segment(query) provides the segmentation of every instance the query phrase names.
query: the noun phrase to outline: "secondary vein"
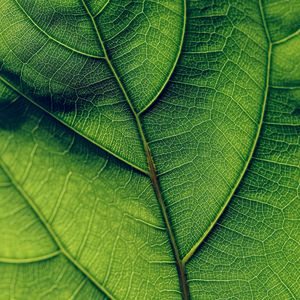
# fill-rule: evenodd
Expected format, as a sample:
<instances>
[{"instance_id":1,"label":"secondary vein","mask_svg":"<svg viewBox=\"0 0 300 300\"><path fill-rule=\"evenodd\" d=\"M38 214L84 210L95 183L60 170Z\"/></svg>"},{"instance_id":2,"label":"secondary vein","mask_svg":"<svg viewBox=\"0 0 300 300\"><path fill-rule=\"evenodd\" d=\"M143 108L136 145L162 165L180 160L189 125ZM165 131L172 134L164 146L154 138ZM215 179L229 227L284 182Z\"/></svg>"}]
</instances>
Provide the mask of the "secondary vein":
<instances>
[{"instance_id":1,"label":"secondary vein","mask_svg":"<svg viewBox=\"0 0 300 300\"><path fill-rule=\"evenodd\" d=\"M66 122L62 119L57 116L53 113L45 108L30 97L23 93L20 89L16 87L10 82L0 75L0 81L1 81L8 87L30 102L32 104L40 109L44 112L46 113L66 127L78 135L94 145L98 147L104 151L110 154L121 161L130 166L136 170L148 176L149 175L147 170L145 168L145 170L124 158L119 155L113 151L95 141L91 138L87 136L83 133L71 126Z\"/></svg>"},{"instance_id":2,"label":"secondary vein","mask_svg":"<svg viewBox=\"0 0 300 300\"><path fill-rule=\"evenodd\" d=\"M164 200L161 191L160 185L158 179L154 162L149 145L146 138L139 115L135 110L129 97L125 89L119 76L109 58L108 54L99 30L96 23L94 18L88 8L84 0L82 0L83 5L85 8L92 22L100 44L106 60L108 64L111 71L115 77L132 113L136 123L144 148L149 170L149 174L156 197L160 206L163 218L168 234L175 259L178 273L179 277L179 281L182 294L182 298L185 300L189 300L189 288L187 283L185 269L185 265L181 259L175 237L169 218Z\"/></svg>"},{"instance_id":3,"label":"secondary vein","mask_svg":"<svg viewBox=\"0 0 300 300\"><path fill-rule=\"evenodd\" d=\"M268 42L267 66L266 73L266 80L263 98L262 109L260 118L255 138L250 153L246 162L244 168L239 177L235 185L221 209L204 233L200 238L192 247L184 257L182 262L187 263L199 248L215 226L217 222L225 210L228 205L230 201L233 197L241 182L246 172L251 161L258 142L262 127L265 113L267 99L269 90L270 82L270 70L271 64L272 44L264 13L262 4L260 0L259 1L259 6L262 20L265 32Z\"/></svg>"},{"instance_id":4,"label":"secondary vein","mask_svg":"<svg viewBox=\"0 0 300 300\"><path fill-rule=\"evenodd\" d=\"M52 258L57 257L61 252L62 251L58 250L41 256L26 258L8 258L4 257L0 258L0 263L17 264L23 264L39 262L51 259Z\"/></svg>"},{"instance_id":5,"label":"secondary vein","mask_svg":"<svg viewBox=\"0 0 300 300\"><path fill-rule=\"evenodd\" d=\"M69 46L66 44L62 42L61 42L49 34L38 25L26 11L18 1L19 0L15 0L15 2L19 8L23 13L38 30L40 31L51 40L52 40L62 46L74 52L82 55L85 56L97 59L104 59L104 57L103 56L99 56L84 52Z\"/></svg>"},{"instance_id":6,"label":"secondary vein","mask_svg":"<svg viewBox=\"0 0 300 300\"><path fill-rule=\"evenodd\" d=\"M140 115L147 111L152 105L165 88L171 77L174 71L177 64L182 51L185 34L186 30L187 8L186 0L183 0L183 23L181 35L181 38L177 53L176 58L174 61L173 65L169 72L169 73L159 91L158 92L149 103L138 112L138 115Z\"/></svg>"},{"instance_id":7,"label":"secondary vein","mask_svg":"<svg viewBox=\"0 0 300 300\"><path fill-rule=\"evenodd\" d=\"M53 229L47 221L34 202L29 196L23 189L19 183L14 177L6 165L0 157L0 166L6 175L10 180L18 192L27 203L33 211L41 223L45 228L53 240L56 244L62 254L81 272L107 297L112 300L116 300L110 293L107 289L100 284L98 282L94 277L77 262L75 258L73 258L65 248L62 243L57 236Z\"/></svg>"}]
</instances>

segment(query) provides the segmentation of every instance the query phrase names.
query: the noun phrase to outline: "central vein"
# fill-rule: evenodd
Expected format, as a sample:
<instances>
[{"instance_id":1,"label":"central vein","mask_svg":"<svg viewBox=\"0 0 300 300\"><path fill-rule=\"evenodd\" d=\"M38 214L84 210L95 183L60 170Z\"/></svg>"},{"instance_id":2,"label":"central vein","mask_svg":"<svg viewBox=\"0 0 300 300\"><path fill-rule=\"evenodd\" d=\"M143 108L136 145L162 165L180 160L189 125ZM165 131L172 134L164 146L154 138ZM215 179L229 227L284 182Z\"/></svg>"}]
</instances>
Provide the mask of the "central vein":
<instances>
[{"instance_id":1,"label":"central vein","mask_svg":"<svg viewBox=\"0 0 300 300\"><path fill-rule=\"evenodd\" d=\"M169 237L173 252L176 262L177 269L179 277L180 286L182 294L182 298L185 300L189 299L189 289L186 278L185 269L185 265L181 259L178 248L172 228L169 219L167 212L166 206L162 195L153 159L151 153L150 149L146 140L143 133L142 126L140 132L141 137L142 137L147 159L150 176L153 188L160 206ZM138 122L138 125L140 125L140 122Z\"/></svg>"},{"instance_id":2,"label":"central vein","mask_svg":"<svg viewBox=\"0 0 300 300\"><path fill-rule=\"evenodd\" d=\"M135 110L129 97L115 69L110 60L98 28L95 21L95 17L93 17L86 4L85 0L81 0L85 9L90 17L97 35L98 39L103 51L106 60L108 64L110 69L117 81L128 104L135 119L139 134L143 144L148 165L149 172L149 176L157 199L161 209L163 219L166 227L170 242L173 252L176 264L182 296L184 300L189 300L189 288L187 283L185 269L185 265L180 256L174 233L172 229L167 210L162 194L153 158L147 141L144 132L141 121L139 115Z\"/></svg>"}]
</instances>

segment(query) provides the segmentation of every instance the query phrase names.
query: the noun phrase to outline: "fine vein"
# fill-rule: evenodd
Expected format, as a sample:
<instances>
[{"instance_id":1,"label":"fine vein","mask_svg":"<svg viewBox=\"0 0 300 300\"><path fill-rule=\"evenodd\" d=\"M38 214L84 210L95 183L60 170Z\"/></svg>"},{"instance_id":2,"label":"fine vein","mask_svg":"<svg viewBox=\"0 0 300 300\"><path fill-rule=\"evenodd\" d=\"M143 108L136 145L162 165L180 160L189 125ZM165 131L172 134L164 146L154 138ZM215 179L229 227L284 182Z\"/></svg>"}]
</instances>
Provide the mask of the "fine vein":
<instances>
[{"instance_id":1,"label":"fine vein","mask_svg":"<svg viewBox=\"0 0 300 300\"><path fill-rule=\"evenodd\" d=\"M50 35L39 26L30 16L20 4L18 1L19 0L15 0L15 2L18 6L19 8L31 22L35 27L51 40L52 40L62 46L72 51L82 55L85 56L97 59L104 59L104 57L103 56L99 56L87 53L84 52L69 46L66 44L58 40Z\"/></svg>"},{"instance_id":2,"label":"fine vein","mask_svg":"<svg viewBox=\"0 0 300 300\"><path fill-rule=\"evenodd\" d=\"M82 273L105 295L112 300L116 300L104 286L103 286L95 279L93 275L86 270L77 262L75 258L72 257L59 239L49 223L47 221L35 203L30 197L24 190L19 183L14 177L10 171L0 157L0 166L6 175L10 180L18 192L27 203L32 210L45 228L56 244L62 254Z\"/></svg>"},{"instance_id":3,"label":"fine vein","mask_svg":"<svg viewBox=\"0 0 300 300\"><path fill-rule=\"evenodd\" d=\"M100 44L104 53L106 59L111 71L115 77L122 92L128 104L135 119L140 136L143 143L144 148L147 159L149 171L149 174L156 197L160 206L163 218L168 234L175 259L178 273L179 277L179 281L182 294L182 298L185 300L189 300L189 290L186 278L185 269L185 265L180 257L179 251L174 234L168 215L167 210L161 191L160 187L153 158L147 141L145 135L139 115L135 110L129 97L124 87L120 78L111 62L107 52L101 35L94 18L88 8L84 0L81 0L92 22Z\"/></svg>"},{"instance_id":4,"label":"fine vein","mask_svg":"<svg viewBox=\"0 0 300 300\"><path fill-rule=\"evenodd\" d=\"M250 153L242 171L234 187L225 202L221 209L216 216L207 229L201 237L193 246L189 251L183 258L183 263L186 264L194 254L206 238L210 233L225 210L240 184L247 170L254 153L260 134L262 128L266 105L269 87L271 61L272 45L269 32L266 21L261 0L259 0L259 4L261 16L263 23L265 31L266 36L268 41L268 52L267 61L266 80L264 94L263 98L262 109L259 122L257 129L256 135Z\"/></svg>"},{"instance_id":5,"label":"fine vein","mask_svg":"<svg viewBox=\"0 0 300 300\"><path fill-rule=\"evenodd\" d=\"M147 171L138 166L124 158L108 148L100 144L84 134L84 133L71 126L53 113L37 103L37 102L30 97L23 93L20 89L16 87L10 82L4 78L5 77L0 76L0 81L1 81L7 86L14 91L27 100L32 104L40 109L65 126L72 131L91 143L96 146L128 165L140 172L144 173L145 175L149 175Z\"/></svg>"},{"instance_id":6,"label":"fine vein","mask_svg":"<svg viewBox=\"0 0 300 300\"><path fill-rule=\"evenodd\" d=\"M166 86L170 79L174 71L179 59L180 55L181 54L184 40L186 28L187 11L187 7L186 0L183 0L183 24L182 28L180 44L178 49L176 59L175 59L172 67L168 75L163 84L158 92L149 103L138 112L138 116L139 115L143 113L150 108L155 101L162 92Z\"/></svg>"},{"instance_id":7,"label":"fine vein","mask_svg":"<svg viewBox=\"0 0 300 300\"><path fill-rule=\"evenodd\" d=\"M94 18L95 18L100 15L105 8L108 4L110 1L111 0L106 0L106 3L100 8L98 12L97 11L93 17Z\"/></svg>"}]
</instances>

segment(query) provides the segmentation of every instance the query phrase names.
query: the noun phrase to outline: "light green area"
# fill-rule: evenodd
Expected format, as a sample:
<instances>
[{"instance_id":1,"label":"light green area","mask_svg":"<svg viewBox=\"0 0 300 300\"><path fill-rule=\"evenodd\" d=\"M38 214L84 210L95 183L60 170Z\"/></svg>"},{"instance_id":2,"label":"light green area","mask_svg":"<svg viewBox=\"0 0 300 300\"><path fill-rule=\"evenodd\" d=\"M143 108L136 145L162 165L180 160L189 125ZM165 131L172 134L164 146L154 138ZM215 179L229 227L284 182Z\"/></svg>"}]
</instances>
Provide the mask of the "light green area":
<instances>
[{"instance_id":1,"label":"light green area","mask_svg":"<svg viewBox=\"0 0 300 300\"><path fill-rule=\"evenodd\" d=\"M268 101L267 111L258 146L252 158L251 164L243 180L225 212L197 255L186 265L192 294L196 295L193 299L219 299L218 295L222 295L223 299L229 299L234 296L238 299L300 299L299 274L300 267L299 256L300 224L299 220L300 146L299 140L300 132L300 122L299 113L294 112L294 107L289 102L292 96L288 90L271 89Z\"/></svg>"},{"instance_id":2,"label":"light green area","mask_svg":"<svg viewBox=\"0 0 300 300\"><path fill-rule=\"evenodd\" d=\"M61 255L54 258L44 261L27 264L4 264L0 263L1 272L0 273L0 299L12 299L21 300L28 299L62 300L69 299L92 300L108 299L91 284L81 272L77 271L75 267L71 264Z\"/></svg>"},{"instance_id":3,"label":"light green area","mask_svg":"<svg viewBox=\"0 0 300 300\"><path fill-rule=\"evenodd\" d=\"M172 299L299 299L300 253L299 241L300 125L299 111L300 105L299 45L297 4L292 1L236 1L190 0L186 2L166 0L146 1L46 1L5 0L0 3L0 222L0 299ZM184 262L186 282L175 266ZM190 294L183 297L181 283L189 288ZM165 208L169 229L161 215ZM149 171L144 146L152 151L148 155ZM170 237L174 236L175 251L170 242ZM175 249L179 251L180 260L176 261ZM183 30L186 38L181 46ZM281 12L280 2L287 12ZM287 8L295 3L295 10ZM161 192L163 204L158 201Z\"/></svg>"},{"instance_id":4,"label":"light green area","mask_svg":"<svg viewBox=\"0 0 300 300\"><path fill-rule=\"evenodd\" d=\"M160 211L148 178L133 169L122 164L47 115L24 99L20 99L2 110L0 114L1 133L0 139L1 164L6 175L15 183L20 183L16 188L22 189L23 201L28 203L27 209L33 208L37 213L39 221L47 227L50 235L57 243L59 248L83 270L91 280L96 281L110 294L118 298L133 297L137 290L141 290L141 299L146 293L152 297L157 294L165 295L165 299L172 299L179 289L176 270L166 231L160 215ZM10 118L17 111L21 120L17 127L2 127L2 120L7 124L14 124ZM39 253L33 253L36 257Z\"/></svg>"},{"instance_id":5,"label":"light green area","mask_svg":"<svg viewBox=\"0 0 300 300\"><path fill-rule=\"evenodd\" d=\"M28 259L38 259L38 257L48 256L57 251L57 246L49 236L44 228L31 210L28 209L28 205L21 196L3 170L0 167L0 184L1 194L0 203L1 207L0 214L0 234L2 241L0 245L0 262L8 260L16 261L16 262Z\"/></svg>"}]
</instances>

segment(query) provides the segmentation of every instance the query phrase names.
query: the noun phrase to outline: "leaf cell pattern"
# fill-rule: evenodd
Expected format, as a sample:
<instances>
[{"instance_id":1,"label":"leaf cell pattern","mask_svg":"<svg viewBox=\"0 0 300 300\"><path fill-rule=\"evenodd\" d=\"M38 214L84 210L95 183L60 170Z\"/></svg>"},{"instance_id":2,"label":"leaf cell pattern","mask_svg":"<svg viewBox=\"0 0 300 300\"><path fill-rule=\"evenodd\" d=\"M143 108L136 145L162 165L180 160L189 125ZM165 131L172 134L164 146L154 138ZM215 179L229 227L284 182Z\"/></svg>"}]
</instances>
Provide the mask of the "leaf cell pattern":
<instances>
[{"instance_id":1,"label":"leaf cell pattern","mask_svg":"<svg viewBox=\"0 0 300 300\"><path fill-rule=\"evenodd\" d=\"M64 0L3 0L0 4L0 203L0 299L277 299L299 299L299 252L300 121L300 55L300 7L298 1L264 0L254 1L214 0L125 0Z\"/></svg>"}]
</instances>

